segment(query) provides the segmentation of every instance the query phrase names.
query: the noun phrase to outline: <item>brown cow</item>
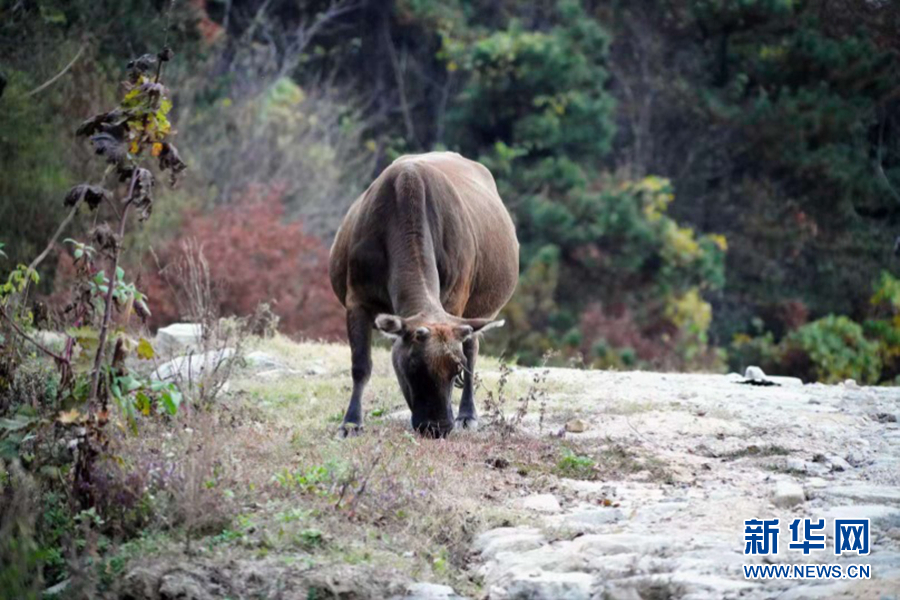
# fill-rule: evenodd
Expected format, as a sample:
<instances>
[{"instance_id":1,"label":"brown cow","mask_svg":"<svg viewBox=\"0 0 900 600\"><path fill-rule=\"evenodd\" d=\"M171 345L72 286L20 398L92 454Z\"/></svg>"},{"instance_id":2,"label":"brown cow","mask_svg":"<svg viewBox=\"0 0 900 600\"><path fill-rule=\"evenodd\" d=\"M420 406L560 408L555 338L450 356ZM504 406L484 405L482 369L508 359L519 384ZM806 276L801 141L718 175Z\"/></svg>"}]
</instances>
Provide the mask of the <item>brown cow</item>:
<instances>
[{"instance_id":1,"label":"brown cow","mask_svg":"<svg viewBox=\"0 0 900 600\"><path fill-rule=\"evenodd\" d=\"M456 423L463 427L475 427L477 420L473 394L473 373L479 345L477 334L504 324L493 320L512 295L518 279L518 244L512 220L499 196L494 180L488 169L453 152L403 156L390 165L351 206L337 234L330 254L330 277L334 291L346 309L348 338L351 346L353 391L341 429L343 436L360 432L362 423L361 395L371 373L371 334L374 327L393 339L392 362L403 394L411 411L414 430L430 436L444 436L455 427L451 399L454 382L462 378L463 391Z\"/></svg>"}]
</instances>

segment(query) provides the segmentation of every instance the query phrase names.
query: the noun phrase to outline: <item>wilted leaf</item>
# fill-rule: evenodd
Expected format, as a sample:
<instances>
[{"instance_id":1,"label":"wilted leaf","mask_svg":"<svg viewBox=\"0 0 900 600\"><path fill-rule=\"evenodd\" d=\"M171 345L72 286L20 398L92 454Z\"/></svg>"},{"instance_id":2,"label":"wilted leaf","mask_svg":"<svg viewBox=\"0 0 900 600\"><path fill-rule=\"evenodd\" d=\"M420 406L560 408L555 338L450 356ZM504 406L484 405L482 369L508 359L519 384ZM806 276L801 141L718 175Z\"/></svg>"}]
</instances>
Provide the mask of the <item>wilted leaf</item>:
<instances>
[{"instance_id":1,"label":"wilted leaf","mask_svg":"<svg viewBox=\"0 0 900 600\"><path fill-rule=\"evenodd\" d=\"M177 176L188 167L181 158L177 149L173 144L168 143L164 143L159 158L159 166L160 170L170 169L170 184L173 188L177 182Z\"/></svg>"},{"instance_id":2,"label":"wilted leaf","mask_svg":"<svg viewBox=\"0 0 900 600\"><path fill-rule=\"evenodd\" d=\"M144 360L149 360L155 357L155 352L151 344L147 339L141 338L139 341L136 351L138 357Z\"/></svg>"},{"instance_id":3,"label":"wilted leaf","mask_svg":"<svg viewBox=\"0 0 900 600\"><path fill-rule=\"evenodd\" d=\"M153 143L151 150L151 155L154 157L159 157L163 147L163 143L155 142L157 143Z\"/></svg>"},{"instance_id":4,"label":"wilted leaf","mask_svg":"<svg viewBox=\"0 0 900 600\"><path fill-rule=\"evenodd\" d=\"M110 126L120 126L127 118L127 113L118 108L109 112L97 114L82 122L80 126L76 129L76 135L83 136L91 135L99 131L103 131Z\"/></svg>"},{"instance_id":5,"label":"wilted leaf","mask_svg":"<svg viewBox=\"0 0 900 600\"><path fill-rule=\"evenodd\" d=\"M68 411L64 411L60 412L57 421L62 424L71 424L79 422L82 420L82 416L80 412L76 409L72 409Z\"/></svg>"},{"instance_id":6,"label":"wilted leaf","mask_svg":"<svg viewBox=\"0 0 900 600\"><path fill-rule=\"evenodd\" d=\"M139 168L135 176L135 182L131 198L131 200L136 209L140 210L140 220L144 221L149 217L152 211L152 205L153 201L152 194L152 190L154 183L154 178L151 172L147 169L143 168Z\"/></svg>"},{"instance_id":7,"label":"wilted leaf","mask_svg":"<svg viewBox=\"0 0 900 600\"><path fill-rule=\"evenodd\" d=\"M91 234L94 242L100 250L105 251L115 252L120 242L118 234L115 233L107 223L103 223L94 228Z\"/></svg>"},{"instance_id":8,"label":"wilted leaf","mask_svg":"<svg viewBox=\"0 0 900 600\"><path fill-rule=\"evenodd\" d=\"M134 75L137 75L145 73L151 69L157 62L157 57L151 54L145 54L136 59L134 59L127 64L127 68L132 71Z\"/></svg>"},{"instance_id":9,"label":"wilted leaf","mask_svg":"<svg viewBox=\"0 0 900 600\"><path fill-rule=\"evenodd\" d=\"M140 88L141 92L146 94L151 97L156 96L165 96L168 90L163 84L155 82L148 82L141 85Z\"/></svg>"},{"instance_id":10,"label":"wilted leaf","mask_svg":"<svg viewBox=\"0 0 900 600\"><path fill-rule=\"evenodd\" d=\"M95 210L103 200L112 200L112 192L100 186L85 184L79 184L70 189L66 195L64 202L65 206L70 207L76 205L82 198L88 204L91 210Z\"/></svg>"},{"instance_id":11,"label":"wilted leaf","mask_svg":"<svg viewBox=\"0 0 900 600\"><path fill-rule=\"evenodd\" d=\"M127 144L123 139L115 136L108 132L102 132L92 136L91 141L94 147L96 154L104 156L109 163L117 164L123 161L127 156Z\"/></svg>"}]
</instances>

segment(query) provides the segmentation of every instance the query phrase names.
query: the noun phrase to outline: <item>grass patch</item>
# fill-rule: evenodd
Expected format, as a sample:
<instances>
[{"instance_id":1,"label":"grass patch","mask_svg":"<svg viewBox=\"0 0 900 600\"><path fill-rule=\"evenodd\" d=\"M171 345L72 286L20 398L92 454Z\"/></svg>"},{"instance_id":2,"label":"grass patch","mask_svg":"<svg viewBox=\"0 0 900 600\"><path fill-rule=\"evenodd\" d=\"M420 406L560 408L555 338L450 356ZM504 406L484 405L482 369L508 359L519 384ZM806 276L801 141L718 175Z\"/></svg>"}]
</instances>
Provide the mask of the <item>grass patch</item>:
<instances>
[{"instance_id":1,"label":"grass patch","mask_svg":"<svg viewBox=\"0 0 900 600\"><path fill-rule=\"evenodd\" d=\"M189 481L191 494L175 493L161 538L140 555L121 551L115 566L118 580L136 565L151 564L161 572L176 564L190 571L204 560L262 560L296 569L291 577L304 577L301 589L311 589L313 575L364 587L366 581L394 583L415 580L449 584L461 594L479 598L484 592L468 570L473 537L487 528L512 525L519 516L506 505L523 484L538 488L552 481L552 475L589 480L634 476L662 477L664 465L653 458L608 441L602 448L571 446L522 422L526 411L540 413L545 372L489 370L498 361L489 358L479 365L486 378L477 401L485 417L485 427L476 431L458 432L443 440L423 440L409 430L408 422L385 417L405 407L386 349L373 349L373 373L363 401L367 416L365 433L358 438L338 439L335 434L350 395L349 350L341 345L296 344L278 336L260 348L296 372L279 378L257 377L251 369L241 371L231 382L231 391L187 428L186 422L131 438L118 452L127 463L131 456L154 456L146 472L169 478L163 482L173 493ZM494 399L499 401L502 378L506 412L500 420L516 427L490 427L485 395L494 383ZM226 510L201 508L227 498ZM168 473L184 471L184 477L174 478Z\"/></svg>"},{"instance_id":2,"label":"grass patch","mask_svg":"<svg viewBox=\"0 0 900 600\"><path fill-rule=\"evenodd\" d=\"M618 479L643 473L651 480L669 483L673 482L673 476L664 461L651 455L633 450L621 444L609 442L597 451L593 451L569 447L560 448L560 454L551 471L553 475L564 478L591 481Z\"/></svg>"}]
</instances>

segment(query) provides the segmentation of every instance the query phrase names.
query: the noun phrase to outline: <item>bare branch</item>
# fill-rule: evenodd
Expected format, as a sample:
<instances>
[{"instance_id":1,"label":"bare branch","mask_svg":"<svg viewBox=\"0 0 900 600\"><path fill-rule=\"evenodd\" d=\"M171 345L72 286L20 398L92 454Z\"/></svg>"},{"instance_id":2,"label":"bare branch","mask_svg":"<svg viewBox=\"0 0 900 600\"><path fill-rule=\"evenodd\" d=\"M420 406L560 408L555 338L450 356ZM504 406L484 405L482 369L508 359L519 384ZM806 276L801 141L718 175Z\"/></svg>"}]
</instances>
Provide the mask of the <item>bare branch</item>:
<instances>
[{"instance_id":1,"label":"bare branch","mask_svg":"<svg viewBox=\"0 0 900 600\"><path fill-rule=\"evenodd\" d=\"M68 365L69 361L65 358L51 351L25 333L15 321L5 311L3 307L0 307L0 314L12 327L18 335L28 341L45 354L53 358L58 362Z\"/></svg>"},{"instance_id":2,"label":"bare branch","mask_svg":"<svg viewBox=\"0 0 900 600\"><path fill-rule=\"evenodd\" d=\"M75 56L58 74L36 88L26 93L25 96L28 97L35 95L39 93L54 83L66 73L75 63L80 57L84 51L86 44L82 44Z\"/></svg>"}]
</instances>

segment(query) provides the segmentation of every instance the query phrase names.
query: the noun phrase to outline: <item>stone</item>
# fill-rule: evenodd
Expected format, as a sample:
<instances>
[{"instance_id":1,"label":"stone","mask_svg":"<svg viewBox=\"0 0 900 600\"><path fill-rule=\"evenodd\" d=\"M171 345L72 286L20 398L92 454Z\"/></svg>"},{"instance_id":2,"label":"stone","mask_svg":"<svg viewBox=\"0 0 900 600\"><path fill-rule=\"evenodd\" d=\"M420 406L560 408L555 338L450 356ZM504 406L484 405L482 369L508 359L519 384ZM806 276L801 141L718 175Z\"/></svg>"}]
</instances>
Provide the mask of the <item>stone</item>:
<instances>
[{"instance_id":1,"label":"stone","mask_svg":"<svg viewBox=\"0 0 900 600\"><path fill-rule=\"evenodd\" d=\"M599 597L605 600L643 600L636 586L636 582L623 581L621 582L609 582L604 584L600 591Z\"/></svg>"},{"instance_id":2,"label":"stone","mask_svg":"<svg viewBox=\"0 0 900 600\"><path fill-rule=\"evenodd\" d=\"M537 529L529 527L504 527L490 530L479 535L475 540L473 546L476 552L481 553L482 557L487 560L494 559L500 552L525 552L542 546L546 541L545 537Z\"/></svg>"},{"instance_id":3,"label":"stone","mask_svg":"<svg viewBox=\"0 0 900 600\"><path fill-rule=\"evenodd\" d=\"M286 367L283 362L282 362L270 354L260 351L255 351L247 354L244 358L244 362L249 367L265 371L279 369L285 369Z\"/></svg>"},{"instance_id":4,"label":"stone","mask_svg":"<svg viewBox=\"0 0 900 600\"><path fill-rule=\"evenodd\" d=\"M492 600L513 599L546 600L589 600L594 579L592 574L577 572L546 572L538 570L524 570L510 575L503 585L497 585L490 588L489 596Z\"/></svg>"},{"instance_id":5,"label":"stone","mask_svg":"<svg viewBox=\"0 0 900 600\"><path fill-rule=\"evenodd\" d=\"M179 354L183 354L188 350L200 348L202 340L202 326L199 324L187 323L177 323L161 328L157 331L155 340L153 346L158 355L165 356L173 356Z\"/></svg>"},{"instance_id":6,"label":"stone","mask_svg":"<svg viewBox=\"0 0 900 600\"><path fill-rule=\"evenodd\" d=\"M276 368L273 369L261 371L255 374L256 379L269 381L281 379L287 377L298 377L304 374L300 371L284 368Z\"/></svg>"},{"instance_id":7,"label":"stone","mask_svg":"<svg viewBox=\"0 0 900 600\"><path fill-rule=\"evenodd\" d=\"M777 384L781 386L791 387L792 386L802 387L804 385L803 381L799 378L795 377L783 376L763 376L769 381Z\"/></svg>"},{"instance_id":8,"label":"stone","mask_svg":"<svg viewBox=\"0 0 900 600\"><path fill-rule=\"evenodd\" d=\"M830 487L822 490L822 494L828 496L836 496L856 501L862 503L872 504L887 503L900 503L900 488L891 486L885 486L863 483L853 485L846 485Z\"/></svg>"},{"instance_id":9,"label":"stone","mask_svg":"<svg viewBox=\"0 0 900 600\"><path fill-rule=\"evenodd\" d=\"M560 515L557 519L557 523L563 526L584 529L592 529L620 521L624 519L624 513L620 510L616 508L606 508L597 507L582 509L568 514Z\"/></svg>"},{"instance_id":10,"label":"stone","mask_svg":"<svg viewBox=\"0 0 900 600\"><path fill-rule=\"evenodd\" d=\"M872 504L858 504L854 505L844 505L832 507L816 516L831 520L835 519L868 519L872 520L896 518L900 516L900 507Z\"/></svg>"},{"instance_id":11,"label":"stone","mask_svg":"<svg viewBox=\"0 0 900 600\"><path fill-rule=\"evenodd\" d=\"M320 376L324 375L328 372L326 368L319 364L313 364L305 367L304 373L309 376Z\"/></svg>"},{"instance_id":12,"label":"stone","mask_svg":"<svg viewBox=\"0 0 900 600\"><path fill-rule=\"evenodd\" d=\"M212 372L223 363L233 358L235 354L235 350L231 348L227 348L199 354L181 356L163 364L153 373L153 377L162 381L181 381L187 383L199 383L205 374Z\"/></svg>"},{"instance_id":13,"label":"stone","mask_svg":"<svg viewBox=\"0 0 900 600\"><path fill-rule=\"evenodd\" d=\"M56 600L64 598L64 594L67 592L71 582L71 578L68 578L46 589L42 593L42 600Z\"/></svg>"},{"instance_id":14,"label":"stone","mask_svg":"<svg viewBox=\"0 0 900 600\"><path fill-rule=\"evenodd\" d=\"M802 486L793 481L787 480L781 480L776 482L772 497L772 503L776 506L783 508L789 508L805 502L806 496Z\"/></svg>"},{"instance_id":15,"label":"stone","mask_svg":"<svg viewBox=\"0 0 900 600\"><path fill-rule=\"evenodd\" d=\"M561 506L556 497L552 494L536 494L516 500L516 507L542 513L557 513L561 511Z\"/></svg>"},{"instance_id":16,"label":"stone","mask_svg":"<svg viewBox=\"0 0 900 600\"><path fill-rule=\"evenodd\" d=\"M766 375L760 367L756 366L747 366L745 373L745 379L750 380L756 382L762 382L767 381Z\"/></svg>"},{"instance_id":17,"label":"stone","mask_svg":"<svg viewBox=\"0 0 900 600\"><path fill-rule=\"evenodd\" d=\"M574 433L582 433L586 431L589 427L588 423L581 419L572 419L566 423L565 428L567 432Z\"/></svg>"},{"instance_id":18,"label":"stone","mask_svg":"<svg viewBox=\"0 0 900 600\"><path fill-rule=\"evenodd\" d=\"M842 384L844 387L852 389L857 389L860 387L856 381L855 379L846 379Z\"/></svg>"},{"instance_id":19,"label":"stone","mask_svg":"<svg viewBox=\"0 0 900 600\"><path fill-rule=\"evenodd\" d=\"M413 599L418 600L462 600L462 596L458 595L452 587L445 585L423 582L410 584L407 588L406 596L401 597L409 600ZM394 596L399 600L400 597Z\"/></svg>"},{"instance_id":20,"label":"stone","mask_svg":"<svg viewBox=\"0 0 900 600\"><path fill-rule=\"evenodd\" d=\"M34 333L32 337L37 342L45 348L54 352L62 352L64 349L68 338L65 334L53 331L42 330Z\"/></svg>"},{"instance_id":21,"label":"stone","mask_svg":"<svg viewBox=\"0 0 900 600\"><path fill-rule=\"evenodd\" d=\"M580 536L571 542L573 552L581 556L590 555L598 555L607 556L619 554L630 554L635 553L643 555L667 552L672 543L672 539L654 534L650 535L627 533L613 533L611 534L591 534Z\"/></svg>"},{"instance_id":22,"label":"stone","mask_svg":"<svg viewBox=\"0 0 900 600\"><path fill-rule=\"evenodd\" d=\"M680 570L671 575L670 583L672 587L681 588L685 592L701 592L713 593L715 598L723 598L730 594L737 594L743 591L755 588L759 585L750 581L733 579L716 574L707 574Z\"/></svg>"}]
</instances>

